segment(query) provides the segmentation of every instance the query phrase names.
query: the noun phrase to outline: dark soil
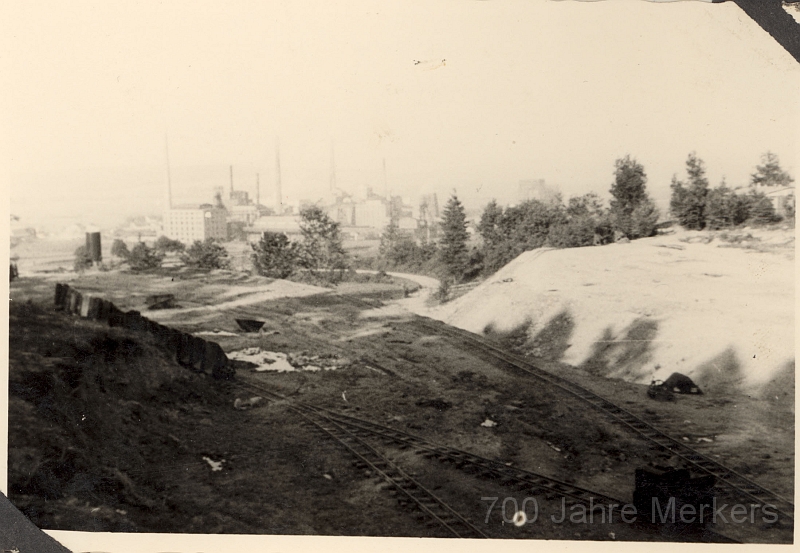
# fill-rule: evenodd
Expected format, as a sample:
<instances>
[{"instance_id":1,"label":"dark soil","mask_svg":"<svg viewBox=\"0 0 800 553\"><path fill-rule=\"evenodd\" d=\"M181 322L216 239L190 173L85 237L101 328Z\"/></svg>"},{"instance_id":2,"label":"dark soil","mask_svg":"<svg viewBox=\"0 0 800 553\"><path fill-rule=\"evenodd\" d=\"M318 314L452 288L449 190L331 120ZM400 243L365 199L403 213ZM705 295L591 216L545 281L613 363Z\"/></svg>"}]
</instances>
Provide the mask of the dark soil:
<instances>
[{"instance_id":1,"label":"dark soil","mask_svg":"<svg viewBox=\"0 0 800 553\"><path fill-rule=\"evenodd\" d=\"M23 278L13 283L10 323L9 499L42 528L66 530L445 537L441 530L399 505L378 477L355 466L349 453L290 410L285 401L263 402L251 410L234 410L234 400L252 397L237 382L254 381L299 400L383 424L630 502L635 468L645 466L681 466L680 460L660 451L581 402L469 352L455 339L428 334L410 317L386 317L334 293L261 302L236 310L181 314L181 309L157 312L161 323L192 331L222 329L235 335L215 338L227 352L255 346L270 351L349 359L345 367L317 372L255 372L252 365L240 362L236 382L219 382L180 367L147 336L57 313L51 308L53 282ZM794 457L793 416L791 402L707 392L701 396L681 396L671 403L647 399L646 386L602 378L540 359L536 361L618 403L658 427L781 494L792 498ZM658 531L619 522L551 522L561 509L560 499L531 495L395 447L376 442L383 452L488 534L498 538L664 540ZM145 274L137 280L136 294L174 292L178 303L212 304L228 276L193 275L179 280ZM790 543L792 530L756 522L752 524L716 526L714 530L743 541ZM522 505L526 497L536 497L540 519L521 528L503 522L501 503ZM121 296L133 277L110 274L85 277L93 290ZM241 333L233 319L246 316L267 321L260 333ZM487 496L500 498L490 514Z\"/></svg>"}]
</instances>

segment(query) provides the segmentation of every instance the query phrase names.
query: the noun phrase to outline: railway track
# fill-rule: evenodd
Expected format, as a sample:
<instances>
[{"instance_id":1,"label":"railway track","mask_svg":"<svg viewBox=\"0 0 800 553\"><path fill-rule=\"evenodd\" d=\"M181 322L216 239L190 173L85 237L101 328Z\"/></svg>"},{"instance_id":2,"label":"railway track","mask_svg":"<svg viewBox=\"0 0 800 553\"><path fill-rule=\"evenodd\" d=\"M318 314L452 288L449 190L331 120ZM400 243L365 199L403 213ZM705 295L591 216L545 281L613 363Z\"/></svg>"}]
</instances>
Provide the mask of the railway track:
<instances>
[{"instance_id":1,"label":"railway track","mask_svg":"<svg viewBox=\"0 0 800 553\"><path fill-rule=\"evenodd\" d=\"M240 376L238 386L274 399L288 402L289 408L301 414L309 421L337 440L361 460L399 489L413 492L422 491L433 501L416 501L411 494L407 494L426 514L456 535L462 537L488 537L417 482L409 488L402 488L395 483L398 479L393 475L400 474L400 481L414 481L411 477L369 445L363 440L374 439L397 446L401 449L413 449L414 453L430 459L453 464L456 468L481 477L498 481L502 486L533 494L540 494L547 500L563 497L568 507L577 504L588 505L595 509L603 509L610 505L621 506L629 502L568 483L455 448L432 443L420 437L388 426L343 414L295 400L250 379L243 380ZM713 543L739 543L736 541L707 529L696 540ZM432 512L431 503L435 503L444 514ZM378 458L378 462L370 461L370 457ZM470 536L470 531L479 535ZM390 464L390 470L383 469ZM355 440L358 446L352 447Z\"/></svg>"},{"instance_id":2,"label":"railway track","mask_svg":"<svg viewBox=\"0 0 800 553\"><path fill-rule=\"evenodd\" d=\"M436 334L444 334L457 339L464 345L480 354L499 360L515 369L537 378L599 410L619 424L661 448L677 456L700 472L715 475L718 486L735 495L761 505L773 505L781 518L788 524L793 525L794 508L793 503L770 490L662 432L632 413L591 391L573 382L537 367L518 357L506 352L491 342L467 331L455 328L439 322L434 323L422 317L416 317L414 323Z\"/></svg>"},{"instance_id":3,"label":"railway track","mask_svg":"<svg viewBox=\"0 0 800 553\"><path fill-rule=\"evenodd\" d=\"M345 422L324 414L320 410L299 402L289 400L289 408L342 446L357 458L362 468L368 468L385 480L396 493L401 496L401 502L413 505L431 521L446 530L452 537L463 538L488 538L486 534L410 475L368 443ZM285 396L251 382L245 383L240 381L238 386L262 393L275 399L288 400Z\"/></svg>"}]
</instances>

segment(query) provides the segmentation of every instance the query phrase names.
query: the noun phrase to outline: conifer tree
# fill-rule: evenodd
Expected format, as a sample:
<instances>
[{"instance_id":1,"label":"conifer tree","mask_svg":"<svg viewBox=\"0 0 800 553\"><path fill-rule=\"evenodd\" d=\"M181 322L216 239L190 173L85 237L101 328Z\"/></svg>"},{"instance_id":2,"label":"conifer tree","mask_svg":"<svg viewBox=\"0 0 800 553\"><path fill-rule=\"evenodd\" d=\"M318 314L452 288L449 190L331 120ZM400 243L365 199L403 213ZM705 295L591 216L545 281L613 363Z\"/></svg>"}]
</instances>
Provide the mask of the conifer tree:
<instances>
[{"instance_id":1,"label":"conifer tree","mask_svg":"<svg viewBox=\"0 0 800 553\"><path fill-rule=\"evenodd\" d=\"M445 206L441 226L441 237L439 245L439 261L445 276L457 281L461 279L469 263L469 252L467 246L468 237L466 216L464 208L454 192Z\"/></svg>"}]
</instances>

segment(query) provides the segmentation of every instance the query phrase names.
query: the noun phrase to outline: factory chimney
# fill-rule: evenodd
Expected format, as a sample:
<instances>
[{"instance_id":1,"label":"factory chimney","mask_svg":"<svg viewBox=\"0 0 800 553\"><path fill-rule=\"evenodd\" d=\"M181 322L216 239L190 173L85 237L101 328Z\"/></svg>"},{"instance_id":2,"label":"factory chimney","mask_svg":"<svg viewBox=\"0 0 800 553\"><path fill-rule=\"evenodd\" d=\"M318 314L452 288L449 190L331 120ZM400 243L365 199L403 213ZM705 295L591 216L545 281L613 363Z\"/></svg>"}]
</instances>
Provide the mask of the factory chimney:
<instances>
[{"instance_id":1,"label":"factory chimney","mask_svg":"<svg viewBox=\"0 0 800 553\"><path fill-rule=\"evenodd\" d=\"M165 200L166 206L166 210L171 210L172 206L171 180L170 167L169 153L168 144L168 137L165 133L165 143L166 165L166 196Z\"/></svg>"},{"instance_id":2,"label":"factory chimney","mask_svg":"<svg viewBox=\"0 0 800 553\"><path fill-rule=\"evenodd\" d=\"M383 158L383 170L384 190L385 196L389 201L391 198L390 191L388 185L386 162L385 158Z\"/></svg>"},{"instance_id":3,"label":"factory chimney","mask_svg":"<svg viewBox=\"0 0 800 553\"><path fill-rule=\"evenodd\" d=\"M331 140L331 165L330 172L331 170L330 177L330 192L333 197L336 193L336 178L335 167L334 148L334 144Z\"/></svg>"},{"instance_id":4,"label":"factory chimney","mask_svg":"<svg viewBox=\"0 0 800 553\"><path fill-rule=\"evenodd\" d=\"M275 196L276 215L283 215L282 192L281 171L280 162L280 158L279 143L276 139L276 175Z\"/></svg>"},{"instance_id":5,"label":"factory chimney","mask_svg":"<svg viewBox=\"0 0 800 553\"><path fill-rule=\"evenodd\" d=\"M260 207L260 186L259 175L257 172L256 177L256 207Z\"/></svg>"},{"instance_id":6,"label":"factory chimney","mask_svg":"<svg viewBox=\"0 0 800 553\"><path fill-rule=\"evenodd\" d=\"M233 167L234 166L230 165L230 195L232 200L234 188L233 185Z\"/></svg>"}]
</instances>

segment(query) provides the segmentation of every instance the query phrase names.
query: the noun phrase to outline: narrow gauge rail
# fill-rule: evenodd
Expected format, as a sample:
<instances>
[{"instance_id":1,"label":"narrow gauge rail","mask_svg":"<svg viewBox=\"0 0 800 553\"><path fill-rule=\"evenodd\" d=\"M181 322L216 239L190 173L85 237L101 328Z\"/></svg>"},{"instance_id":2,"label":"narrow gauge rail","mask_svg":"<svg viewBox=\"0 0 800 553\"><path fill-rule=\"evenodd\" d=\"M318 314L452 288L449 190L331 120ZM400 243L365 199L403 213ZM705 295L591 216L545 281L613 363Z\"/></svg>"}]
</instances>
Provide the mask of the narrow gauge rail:
<instances>
[{"instance_id":1,"label":"narrow gauge rail","mask_svg":"<svg viewBox=\"0 0 800 553\"><path fill-rule=\"evenodd\" d=\"M316 420L328 421L354 436L366 438L376 438L382 441L398 445L402 449L414 448L415 453L443 462L453 463L460 470L468 470L482 477L496 479L503 485L531 493L542 493L546 499L553 499L564 496L568 505L578 504L592 505L595 509L610 505L625 505L625 501L529 471L509 466L499 461L487 458L455 448L434 444L418 436L380 424L336 412L292 399L261 384L239 378L237 382L240 387L262 393L272 398L286 401L307 419L318 425ZM740 543L706 528L702 535L698 537L699 541L711 543ZM348 447L355 455L364 460L359 453ZM473 529L486 537L482 532L470 524ZM308 415L315 415L315 419ZM376 450L369 448L376 454Z\"/></svg>"},{"instance_id":2,"label":"narrow gauge rail","mask_svg":"<svg viewBox=\"0 0 800 553\"><path fill-rule=\"evenodd\" d=\"M535 366L520 358L504 351L489 341L467 331L421 317L415 317L415 323L433 333L445 334L458 339L469 348L503 362L510 366L533 376L585 402L609 416L617 422L640 436L679 457L700 471L716 476L718 488L726 488L730 492L757 503L774 505L780 517L793 526L794 507L792 502L677 440L667 435L635 415L593 392L564 378Z\"/></svg>"},{"instance_id":3,"label":"narrow gauge rail","mask_svg":"<svg viewBox=\"0 0 800 553\"><path fill-rule=\"evenodd\" d=\"M488 538L483 532L432 492L371 446L344 424L331 417L326 416L311 407L291 400L288 407L297 413L348 450L359 460L362 466L368 467L381 477L395 490L405 498L405 502L409 502L454 537L463 538ZM244 384L240 382L240 386L258 391L279 399L287 398L260 386L250 383Z\"/></svg>"}]
</instances>

